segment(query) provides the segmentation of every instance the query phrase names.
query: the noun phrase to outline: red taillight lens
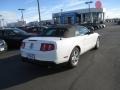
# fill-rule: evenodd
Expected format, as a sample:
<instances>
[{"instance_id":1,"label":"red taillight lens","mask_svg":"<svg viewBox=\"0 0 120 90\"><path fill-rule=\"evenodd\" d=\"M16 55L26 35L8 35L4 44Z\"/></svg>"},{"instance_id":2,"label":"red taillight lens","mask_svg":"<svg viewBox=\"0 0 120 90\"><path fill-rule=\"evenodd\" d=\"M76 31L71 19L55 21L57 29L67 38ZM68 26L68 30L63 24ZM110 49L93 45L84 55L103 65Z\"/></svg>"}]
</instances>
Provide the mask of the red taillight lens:
<instances>
[{"instance_id":1,"label":"red taillight lens","mask_svg":"<svg viewBox=\"0 0 120 90\"><path fill-rule=\"evenodd\" d=\"M55 48L54 44L42 43L41 46L40 51L51 51L55 49Z\"/></svg>"},{"instance_id":2,"label":"red taillight lens","mask_svg":"<svg viewBox=\"0 0 120 90\"><path fill-rule=\"evenodd\" d=\"M25 47L25 42L22 42L21 47L23 50Z\"/></svg>"}]
</instances>

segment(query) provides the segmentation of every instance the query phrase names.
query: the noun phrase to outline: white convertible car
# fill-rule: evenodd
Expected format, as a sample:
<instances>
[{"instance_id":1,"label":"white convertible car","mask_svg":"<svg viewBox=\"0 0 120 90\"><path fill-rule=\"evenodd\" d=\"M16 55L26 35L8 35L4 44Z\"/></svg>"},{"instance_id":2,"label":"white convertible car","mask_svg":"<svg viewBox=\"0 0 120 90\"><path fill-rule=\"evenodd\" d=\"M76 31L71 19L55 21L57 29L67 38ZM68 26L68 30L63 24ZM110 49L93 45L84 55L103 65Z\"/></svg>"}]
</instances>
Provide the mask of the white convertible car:
<instances>
[{"instance_id":1,"label":"white convertible car","mask_svg":"<svg viewBox=\"0 0 120 90\"><path fill-rule=\"evenodd\" d=\"M69 66L73 67L77 66L80 59L80 55L86 52L91 49L98 49L99 47L99 34L92 31L91 31L85 27L81 26L53 26L55 27L51 27L43 31L40 36L36 37L33 37L23 40L21 47L21 56L23 61L32 62L50 62L55 64L59 64L67 62Z\"/></svg>"}]
</instances>

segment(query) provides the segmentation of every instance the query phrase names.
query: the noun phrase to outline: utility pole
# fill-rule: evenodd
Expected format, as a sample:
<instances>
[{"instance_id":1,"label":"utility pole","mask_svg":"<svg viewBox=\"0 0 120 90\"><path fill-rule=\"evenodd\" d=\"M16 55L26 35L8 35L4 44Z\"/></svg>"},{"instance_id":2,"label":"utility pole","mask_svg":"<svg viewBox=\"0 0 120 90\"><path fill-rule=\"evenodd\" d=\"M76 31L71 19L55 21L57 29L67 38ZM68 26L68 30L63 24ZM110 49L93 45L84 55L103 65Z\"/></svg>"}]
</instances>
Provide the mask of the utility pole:
<instances>
[{"instance_id":1,"label":"utility pole","mask_svg":"<svg viewBox=\"0 0 120 90\"><path fill-rule=\"evenodd\" d=\"M94 1L89 1L84 3L87 4L89 9L89 14L90 22L92 22L91 17L92 19L91 9L90 4L94 3L92 2Z\"/></svg>"},{"instance_id":2,"label":"utility pole","mask_svg":"<svg viewBox=\"0 0 120 90\"><path fill-rule=\"evenodd\" d=\"M63 9L61 9L60 21L61 25L62 23L62 15Z\"/></svg>"},{"instance_id":3,"label":"utility pole","mask_svg":"<svg viewBox=\"0 0 120 90\"><path fill-rule=\"evenodd\" d=\"M2 18L1 20L2 15L0 15L0 27L2 27Z\"/></svg>"},{"instance_id":4,"label":"utility pole","mask_svg":"<svg viewBox=\"0 0 120 90\"><path fill-rule=\"evenodd\" d=\"M4 18L1 19L3 28L4 28Z\"/></svg>"},{"instance_id":5,"label":"utility pole","mask_svg":"<svg viewBox=\"0 0 120 90\"><path fill-rule=\"evenodd\" d=\"M41 19L40 8L39 0L37 0L38 11L39 17L39 24L41 28Z\"/></svg>"},{"instance_id":6,"label":"utility pole","mask_svg":"<svg viewBox=\"0 0 120 90\"><path fill-rule=\"evenodd\" d=\"M21 11L21 21L24 21L24 17L23 12L25 9L19 9L17 10Z\"/></svg>"}]
</instances>

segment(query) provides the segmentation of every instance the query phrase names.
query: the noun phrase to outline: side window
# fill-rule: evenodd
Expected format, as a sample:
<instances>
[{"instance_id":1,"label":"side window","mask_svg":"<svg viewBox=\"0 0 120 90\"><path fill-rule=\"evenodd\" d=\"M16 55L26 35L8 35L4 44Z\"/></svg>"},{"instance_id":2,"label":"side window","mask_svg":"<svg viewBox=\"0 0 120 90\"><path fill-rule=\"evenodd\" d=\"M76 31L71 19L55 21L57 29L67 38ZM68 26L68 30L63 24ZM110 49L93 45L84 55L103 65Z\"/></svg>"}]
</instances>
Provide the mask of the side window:
<instances>
[{"instance_id":1,"label":"side window","mask_svg":"<svg viewBox=\"0 0 120 90\"><path fill-rule=\"evenodd\" d=\"M6 36L12 36L16 34L12 31L8 31L6 30L4 34Z\"/></svg>"},{"instance_id":2,"label":"side window","mask_svg":"<svg viewBox=\"0 0 120 90\"><path fill-rule=\"evenodd\" d=\"M79 30L80 35L85 35L90 31L88 29L84 27L80 27Z\"/></svg>"},{"instance_id":3,"label":"side window","mask_svg":"<svg viewBox=\"0 0 120 90\"><path fill-rule=\"evenodd\" d=\"M9 31L8 34L9 36L13 36L17 34L16 33L12 31Z\"/></svg>"}]
</instances>

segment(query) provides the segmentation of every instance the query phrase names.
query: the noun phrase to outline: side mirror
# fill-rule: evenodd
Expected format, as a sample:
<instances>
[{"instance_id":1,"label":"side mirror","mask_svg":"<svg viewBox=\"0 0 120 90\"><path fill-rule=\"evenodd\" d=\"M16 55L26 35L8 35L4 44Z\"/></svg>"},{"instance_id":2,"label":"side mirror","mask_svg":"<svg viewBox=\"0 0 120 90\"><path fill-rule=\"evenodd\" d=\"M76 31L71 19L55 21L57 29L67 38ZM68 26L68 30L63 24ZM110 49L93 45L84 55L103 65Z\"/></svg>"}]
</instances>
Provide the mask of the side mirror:
<instances>
[{"instance_id":1,"label":"side mirror","mask_svg":"<svg viewBox=\"0 0 120 90\"><path fill-rule=\"evenodd\" d=\"M94 27L88 27L89 32L87 33L90 34L94 33Z\"/></svg>"},{"instance_id":2,"label":"side mirror","mask_svg":"<svg viewBox=\"0 0 120 90\"><path fill-rule=\"evenodd\" d=\"M90 34L95 33L93 32L95 31L91 30L86 34Z\"/></svg>"},{"instance_id":3,"label":"side mirror","mask_svg":"<svg viewBox=\"0 0 120 90\"><path fill-rule=\"evenodd\" d=\"M94 27L89 27L90 32L91 31L94 31Z\"/></svg>"}]
</instances>

